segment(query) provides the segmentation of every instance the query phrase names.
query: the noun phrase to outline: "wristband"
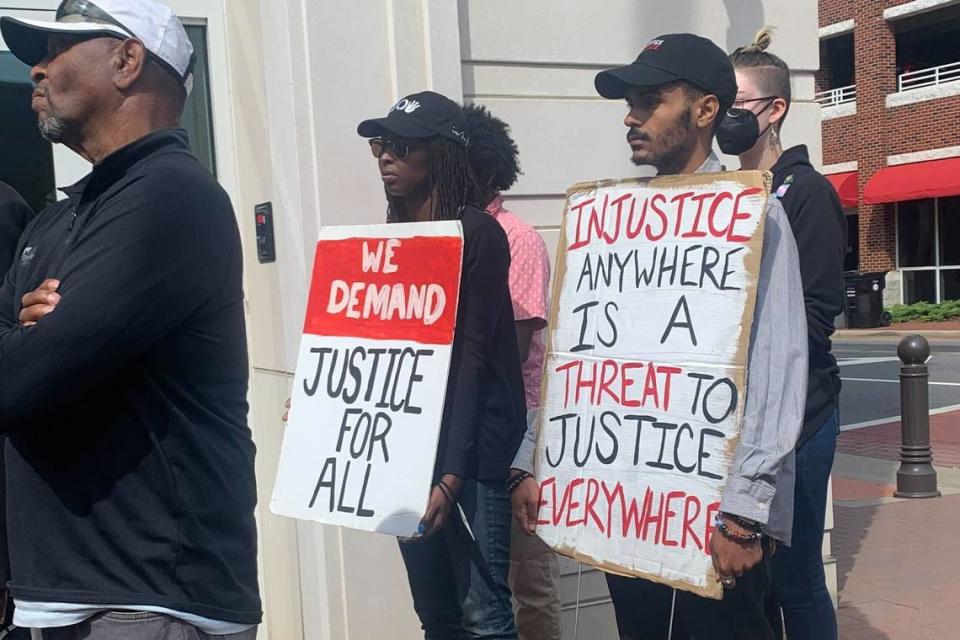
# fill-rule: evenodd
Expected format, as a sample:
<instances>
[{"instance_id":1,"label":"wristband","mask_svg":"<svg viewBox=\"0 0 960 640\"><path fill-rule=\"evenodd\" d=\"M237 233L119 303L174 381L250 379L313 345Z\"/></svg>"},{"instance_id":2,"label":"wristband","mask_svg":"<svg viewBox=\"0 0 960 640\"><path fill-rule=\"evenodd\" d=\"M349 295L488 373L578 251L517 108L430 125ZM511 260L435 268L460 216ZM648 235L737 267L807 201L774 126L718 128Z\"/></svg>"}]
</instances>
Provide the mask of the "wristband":
<instances>
[{"instance_id":1,"label":"wristband","mask_svg":"<svg viewBox=\"0 0 960 640\"><path fill-rule=\"evenodd\" d=\"M745 546L752 546L761 542L763 537L762 532L755 532L748 534L743 534L732 530L725 524L721 515L717 514L715 518L715 525L718 531L724 538Z\"/></svg>"},{"instance_id":2,"label":"wristband","mask_svg":"<svg viewBox=\"0 0 960 640\"><path fill-rule=\"evenodd\" d=\"M507 483L507 490L509 494L514 493L517 488L528 478L533 478L533 475L525 471L520 471L517 475L509 479Z\"/></svg>"},{"instance_id":3,"label":"wristband","mask_svg":"<svg viewBox=\"0 0 960 640\"><path fill-rule=\"evenodd\" d=\"M453 490L441 479L435 486L440 489L444 496L451 505L455 504L455 500L453 494Z\"/></svg>"}]
</instances>

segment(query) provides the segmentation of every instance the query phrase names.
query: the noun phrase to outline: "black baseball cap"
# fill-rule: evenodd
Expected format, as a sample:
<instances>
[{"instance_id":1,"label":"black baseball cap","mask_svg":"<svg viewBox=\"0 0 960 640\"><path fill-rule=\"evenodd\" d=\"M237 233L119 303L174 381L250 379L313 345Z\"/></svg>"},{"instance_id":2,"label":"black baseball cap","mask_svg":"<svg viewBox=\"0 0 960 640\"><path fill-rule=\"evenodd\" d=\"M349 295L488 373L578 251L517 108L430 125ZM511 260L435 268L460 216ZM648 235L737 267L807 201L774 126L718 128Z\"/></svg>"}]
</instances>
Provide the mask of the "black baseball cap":
<instances>
[{"instance_id":1,"label":"black baseball cap","mask_svg":"<svg viewBox=\"0 0 960 640\"><path fill-rule=\"evenodd\" d=\"M393 135L408 138L427 138L440 135L466 147L469 143L468 126L460 106L452 100L436 92L425 91L404 97L393 106L386 117L365 120L358 125L357 131L360 136L369 138Z\"/></svg>"},{"instance_id":2,"label":"black baseball cap","mask_svg":"<svg viewBox=\"0 0 960 640\"><path fill-rule=\"evenodd\" d=\"M678 81L685 81L718 98L722 114L733 105L738 90L734 70L727 54L718 46L707 38L686 33L657 36L646 45L633 63L598 73L595 78L595 88L601 96L611 99L623 99L630 87L654 87Z\"/></svg>"}]
</instances>

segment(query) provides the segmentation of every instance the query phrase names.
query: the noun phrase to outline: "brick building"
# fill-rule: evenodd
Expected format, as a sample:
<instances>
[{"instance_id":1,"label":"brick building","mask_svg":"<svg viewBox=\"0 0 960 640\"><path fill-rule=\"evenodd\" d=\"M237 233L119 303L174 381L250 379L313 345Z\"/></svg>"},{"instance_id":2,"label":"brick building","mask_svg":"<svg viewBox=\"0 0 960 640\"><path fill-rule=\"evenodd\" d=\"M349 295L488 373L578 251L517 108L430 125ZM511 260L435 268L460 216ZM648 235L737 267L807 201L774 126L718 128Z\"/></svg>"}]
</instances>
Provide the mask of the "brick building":
<instances>
[{"instance_id":1,"label":"brick building","mask_svg":"<svg viewBox=\"0 0 960 640\"><path fill-rule=\"evenodd\" d=\"M822 106L824 172L837 188L847 209L849 234L847 269L888 272L886 302L938 301L960 299L960 0L819 0L821 66L815 78L817 100Z\"/></svg>"}]
</instances>

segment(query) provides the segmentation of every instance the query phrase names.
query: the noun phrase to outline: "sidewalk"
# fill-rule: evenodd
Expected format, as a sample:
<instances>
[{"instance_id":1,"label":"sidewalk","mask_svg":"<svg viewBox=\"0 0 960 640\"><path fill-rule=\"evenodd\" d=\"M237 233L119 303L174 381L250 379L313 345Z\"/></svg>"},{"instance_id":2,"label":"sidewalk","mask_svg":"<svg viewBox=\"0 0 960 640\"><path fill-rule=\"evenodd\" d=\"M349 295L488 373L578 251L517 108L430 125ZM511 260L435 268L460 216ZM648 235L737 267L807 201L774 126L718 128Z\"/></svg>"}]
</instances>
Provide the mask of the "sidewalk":
<instances>
[{"instance_id":1,"label":"sidewalk","mask_svg":"<svg viewBox=\"0 0 960 640\"><path fill-rule=\"evenodd\" d=\"M950 321L946 322L915 322L899 323L886 327L871 329L838 329L832 339L839 340L856 340L865 338L902 337L917 334L922 335L930 339L960 339L960 321Z\"/></svg>"},{"instance_id":2,"label":"sidewalk","mask_svg":"<svg viewBox=\"0 0 960 640\"><path fill-rule=\"evenodd\" d=\"M834 511L833 554L837 558L840 594L840 637L844 640L958 640L960 634L960 557L955 550L960 517L960 411L931 416L931 439L942 499L906 500L892 498L899 464L900 424L895 423L845 432L839 438L837 459L834 470Z\"/></svg>"}]
</instances>

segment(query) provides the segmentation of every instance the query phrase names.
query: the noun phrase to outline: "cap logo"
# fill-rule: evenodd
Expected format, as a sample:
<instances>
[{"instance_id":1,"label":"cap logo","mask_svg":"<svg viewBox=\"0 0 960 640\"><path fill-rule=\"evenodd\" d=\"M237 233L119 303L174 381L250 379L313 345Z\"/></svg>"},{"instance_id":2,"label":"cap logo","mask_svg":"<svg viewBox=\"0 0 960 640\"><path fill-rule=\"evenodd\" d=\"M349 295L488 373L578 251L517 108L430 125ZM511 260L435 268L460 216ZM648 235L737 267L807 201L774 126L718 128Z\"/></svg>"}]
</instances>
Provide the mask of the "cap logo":
<instances>
[{"instance_id":1,"label":"cap logo","mask_svg":"<svg viewBox=\"0 0 960 640\"><path fill-rule=\"evenodd\" d=\"M404 98L395 105L391 111L401 111L408 114L411 114L420 108L421 104L417 101Z\"/></svg>"},{"instance_id":2,"label":"cap logo","mask_svg":"<svg viewBox=\"0 0 960 640\"><path fill-rule=\"evenodd\" d=\"M462 140L465 144L469 145L469 138L464 131L460 131L454 125L451 129L451 134Z\"/></svg>"},{"instance_id":3,"label":"cap logo","mask_svg":"<svg viewBox=\"0 0 960 640\"><path fill-rule=\"evenodd\" d=\"M656 39L649 42L644 49L644 51L653 51L657 50L661 47L664 42L664 39Z\"/></svg>"}]
</instances>

